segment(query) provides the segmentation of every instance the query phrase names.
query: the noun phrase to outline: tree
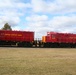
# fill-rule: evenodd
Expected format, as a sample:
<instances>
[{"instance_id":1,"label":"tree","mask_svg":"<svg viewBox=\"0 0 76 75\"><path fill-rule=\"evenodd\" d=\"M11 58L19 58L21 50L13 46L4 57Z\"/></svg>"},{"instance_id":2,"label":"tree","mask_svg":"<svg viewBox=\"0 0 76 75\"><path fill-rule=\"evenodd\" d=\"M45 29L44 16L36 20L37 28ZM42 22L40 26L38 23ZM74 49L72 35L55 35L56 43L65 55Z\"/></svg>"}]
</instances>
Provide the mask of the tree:
<instances>
[{"instance_id":1,"label":"tree","mask_svg":"<svg viewBox=\"0 0 76 75\"><path fill-rule=\"evenodd\" d=\"M4 28L3 26L2 30L12 30L11 26L7 23L5 23Z\"/></svg>"}]
</instances>

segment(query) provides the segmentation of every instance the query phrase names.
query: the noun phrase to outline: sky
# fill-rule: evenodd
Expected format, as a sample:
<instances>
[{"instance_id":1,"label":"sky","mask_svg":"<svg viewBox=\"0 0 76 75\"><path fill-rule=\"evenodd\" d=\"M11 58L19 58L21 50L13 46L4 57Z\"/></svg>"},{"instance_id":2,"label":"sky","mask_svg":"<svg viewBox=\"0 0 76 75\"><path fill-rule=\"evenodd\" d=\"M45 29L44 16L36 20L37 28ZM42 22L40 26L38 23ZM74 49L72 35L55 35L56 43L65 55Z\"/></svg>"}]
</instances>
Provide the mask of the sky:
<instances>
[{"instance_id":1,"label":"sky","mask_svg":"<svg viewBox=\"0 0 76 75\"><path fill-rule=\"evenodd\" d=\"M56 32L71 33L76 33L76 0L0 0L0 28L2 28L6 22L7 23L11 26L11 27L13 30L26 31L31 31L35 32L35 38L40 38L45 35L46 35L47 32Z\"/></svg>"}]
</instances>

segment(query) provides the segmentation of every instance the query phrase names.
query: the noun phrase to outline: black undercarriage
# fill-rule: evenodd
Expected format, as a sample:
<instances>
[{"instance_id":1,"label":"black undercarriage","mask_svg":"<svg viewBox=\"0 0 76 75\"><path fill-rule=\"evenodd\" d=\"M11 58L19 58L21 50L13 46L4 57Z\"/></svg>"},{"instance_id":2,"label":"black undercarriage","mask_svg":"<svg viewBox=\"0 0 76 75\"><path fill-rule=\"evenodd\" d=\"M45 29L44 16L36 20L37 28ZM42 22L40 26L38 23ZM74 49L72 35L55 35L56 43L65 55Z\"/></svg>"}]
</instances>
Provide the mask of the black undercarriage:
<instances>
[{"instance_id":1,"label":"black undercarriage","mask_svg":"<svg viewBox=\"0 0 76 75\"><path fill-rule=\"evenodd\" d=\"M9 47L7 46L12 47L14 46L15 47L28 47L39 48L37 47L42 48L76 48L76 43L63 43L49 42L46 43L40 41L42 40L36 41L38 40L36 40L32 42L23 41L19 42L20 41L0 41L0 45L1 47L5 46Z\"/></svg>"}]
</instances>

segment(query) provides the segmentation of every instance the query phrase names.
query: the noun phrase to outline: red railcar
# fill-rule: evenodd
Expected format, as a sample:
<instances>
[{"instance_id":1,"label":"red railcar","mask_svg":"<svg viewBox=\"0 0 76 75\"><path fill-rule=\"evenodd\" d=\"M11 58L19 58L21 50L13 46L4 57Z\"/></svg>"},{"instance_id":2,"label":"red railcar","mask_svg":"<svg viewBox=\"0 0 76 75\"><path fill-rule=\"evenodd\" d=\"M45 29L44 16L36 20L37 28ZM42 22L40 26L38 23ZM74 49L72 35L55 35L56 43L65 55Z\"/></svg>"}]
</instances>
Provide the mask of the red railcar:
<instances>
[{"instance_id":1,"label":"red railcar","mask_svg":"<svg viewBox=\"0 0 76 75\"><path fill-rule=\"evenodd\" d=\"M7 44L21 46L33 46L31 44L34 40L34 32L24 31L12 31L6 30L8 31L4 30L0 30L0 44L3 45L7 45Z\"/></svg>"},{"instance_id":2,"label":"red railcar","mask_svg":"<svg viewBox=\"0 0 76 75\"><path fill-rule=\"evenodd\" d=\"M51 47L51 46L55 47L59 46L64 47L68 46L69 47L75 47L76 45L76 34L66 33L61 33L51 32L47 32L47 35L42 37L42 42L43 42L45 46L47 46Z\"/></svg>"}]
</instances>

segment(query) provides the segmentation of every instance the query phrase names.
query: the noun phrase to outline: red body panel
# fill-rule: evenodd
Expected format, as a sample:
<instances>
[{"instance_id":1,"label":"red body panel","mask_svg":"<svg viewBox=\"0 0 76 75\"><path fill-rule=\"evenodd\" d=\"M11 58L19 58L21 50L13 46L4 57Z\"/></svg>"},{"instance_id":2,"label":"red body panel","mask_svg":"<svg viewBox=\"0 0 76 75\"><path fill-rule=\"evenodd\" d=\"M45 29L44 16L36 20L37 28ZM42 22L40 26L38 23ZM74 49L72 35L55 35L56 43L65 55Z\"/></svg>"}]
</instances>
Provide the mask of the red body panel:
<instances>
[{"instance_id":1,"label":"red body panel","mask_svg":"<svg viewBox=\"0 0 76 75\"><path fill-rule=\"evenodd\" d=\"M76 34L66 33L61 33L51 32L47 32L47 35L45 37L45 42L49 42L56 43L54 42L59 43L76 43Z\"/></svg>"},{"instance_id":2,"label":"red body panel","mask_svg":"<svg viewBox=\"0 0 76 75\"><path fill-rule=\"evenodd\" d=\"M35 41L34 40L34 32L24 31L8 31L0 30L0 41L13 41L26 42L24 41L29 42Z\"/></svg>"}]
</instances>

